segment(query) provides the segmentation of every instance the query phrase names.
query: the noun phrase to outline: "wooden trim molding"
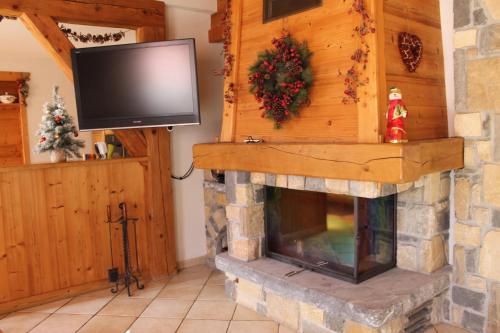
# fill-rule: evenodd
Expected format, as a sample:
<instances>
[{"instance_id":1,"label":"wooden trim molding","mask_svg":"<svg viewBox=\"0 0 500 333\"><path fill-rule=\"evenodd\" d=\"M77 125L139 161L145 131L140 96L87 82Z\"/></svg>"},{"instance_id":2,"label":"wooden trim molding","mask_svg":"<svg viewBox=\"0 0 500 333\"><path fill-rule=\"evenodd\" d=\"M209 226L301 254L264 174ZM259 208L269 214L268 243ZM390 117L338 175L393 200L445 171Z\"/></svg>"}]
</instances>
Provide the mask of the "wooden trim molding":
<instances>
[{"instance_id":1,"label":"wooden trim molding","mask_svg":"<svg viewBox=\"0 0 500 333\"><path fill-rule=\"evenodd\" d=\"M381 183L400 184L416 181L426 174L464 168L464 141L462 137L411 142L406 144L254 144L224 143L194 145L193 152L195 167L201 169L214 169L247 171L323 178L381 182Z\"/></svg>"}]
</instances>

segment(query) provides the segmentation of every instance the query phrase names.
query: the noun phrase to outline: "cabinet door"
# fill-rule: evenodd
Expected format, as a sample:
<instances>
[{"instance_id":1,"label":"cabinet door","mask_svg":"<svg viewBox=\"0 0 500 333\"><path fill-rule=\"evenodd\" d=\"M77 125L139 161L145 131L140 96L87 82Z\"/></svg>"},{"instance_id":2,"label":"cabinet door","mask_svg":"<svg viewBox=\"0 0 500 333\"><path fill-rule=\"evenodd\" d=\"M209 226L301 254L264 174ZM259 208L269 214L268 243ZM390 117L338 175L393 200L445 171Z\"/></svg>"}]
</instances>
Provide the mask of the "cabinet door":
<instances>
[{"instance_id":1,"label":"cabinet door","mask_svg":"<svg viewBox=\"0 0 500 333\"><path fill-rule=\"evenodd\" d=\"M25 162L24 156L23 135L24 130L22 125L21 106L18 104L0 104L0 166L10 166L23 165Z\"/></svg>"}]
</instances>

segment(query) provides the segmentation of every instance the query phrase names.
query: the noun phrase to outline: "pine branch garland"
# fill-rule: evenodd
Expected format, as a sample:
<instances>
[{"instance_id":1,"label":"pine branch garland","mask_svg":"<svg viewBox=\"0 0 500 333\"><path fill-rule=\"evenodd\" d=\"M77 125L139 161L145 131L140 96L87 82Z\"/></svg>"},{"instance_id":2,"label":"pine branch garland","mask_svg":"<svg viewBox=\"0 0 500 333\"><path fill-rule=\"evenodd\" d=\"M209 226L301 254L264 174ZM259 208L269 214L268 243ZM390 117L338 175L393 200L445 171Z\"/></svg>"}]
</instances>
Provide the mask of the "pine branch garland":
<instances>
[{"instance_id":1,"label":"pine branch garland","mask_svg":"<svg viewBox=\"0 0 500 333\"><path fill-rule=\"evenodd\" d=\"M114 33L108 33L95 35L89 33L85 34L80 32L76 32L69 28L68 28L62 24L59 27L61 31L65 34L66 37L75 41L76 42L88 43L91 42L97 44L104 44L110 42L117 42L125 38L126 31L121 31Z\"/></svg>"}]
</instances>

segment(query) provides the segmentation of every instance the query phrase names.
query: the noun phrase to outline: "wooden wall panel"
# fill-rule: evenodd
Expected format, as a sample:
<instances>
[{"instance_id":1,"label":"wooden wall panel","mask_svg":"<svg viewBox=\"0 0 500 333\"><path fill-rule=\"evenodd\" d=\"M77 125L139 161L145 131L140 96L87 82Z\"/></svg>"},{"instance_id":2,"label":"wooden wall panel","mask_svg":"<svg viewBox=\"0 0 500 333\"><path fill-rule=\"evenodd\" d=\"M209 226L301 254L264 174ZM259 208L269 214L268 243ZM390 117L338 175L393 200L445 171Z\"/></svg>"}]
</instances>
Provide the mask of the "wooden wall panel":
<instances>
[{"instance_id":1,"label":"wooden wall panel","mask_svg":"<svg viewBox=\"0 0 500 333\"><path fill-rule=\"evenodd\" d=\"M23 126L21 122L21 106L17 103L15 104L0 104L0 166L11 166L24 164L23 141Z\"/></svg>"},{"instance_id":2,"label":"wooden wall panel","mask_svg":"<svg viewBox=\"0 0 500 333\"><path fill-rule=\"evenodd\" d=\"M234 0L233 4L231 52L236 58L233 75L226 81L226 89L229 82L236 83L236 104L225 104L221 142L241 142L249 136L273 143L303 142L330 143L342 142L377 143L382 142L385 131L388 87L395 85L401 88L410 111L410 115L407 124L410 140L441 138L448 137L443 58L439 5L439 0L411 0L407 1L389 0L366 0L367 9L376 26L376 33L367 35L366 40L370 47L369 61L364 76L369 77L369 84L358 88L359 103L347 105L342 104L345 87L339 71L346 72L352 65L351 56L360 46L360 40L353 35L353 28L361 23L358 13L349 13L352 1L324 0L321 7L263 24L262 17L263 0ZM249 92L248 70L255 60L258 52L272 47L270 39L279 35L284 28L299 40L307 40L313 53L312 64L315 80L311 95L311 105L301 111L300 117L284 124L283 129L275 131L273 121L261 118L260 106ZM403 31L419 35L424 44L424 56L417 73L408 73L399 55L398 34Z\"/></svg>"},{"instance_id":3,"label":"wooden wall panel","mask_svg":"<svg viewBox=\"0 0 500 333\"><path fill-rule=\"evenodd\" d=\"M409 109L409 116L406 122L409 140L420 140L434 138L443 138L448 137L448 128L444 73L444 61L443 54L439 4L439 0L410 0L406 1L384 0L385 52L387 83L387 87L396 86L402 89L404 99ZM400 57L398 45L398 36L399 32L407 32L419 36L423 43L424 51L422 61L415 74L407 71ZM386 116L382 112L381 117Z\"/></svg>"},{"instance_id":4,"label":"wooden wall panel","mask_svg":"<svg viewBox=\"0 0 500 333\"><path fill-rule=\"evenodd\" d=\"M87 162L0 169L0 312L10 311L22 304L30 304L30 299L47 294L66 294L68 289L104 282L107 277L107 269L111 267L107 219L107 205L112 205L113 219L117 219L119 215L118 204L123 201L127 202L130 217L138 217L138 235L140 268L143 276L148 276L150 269L148 265L148 239L144 187L145 171L141 163L147 160L145 158L104 162ZM113 224L112 235L115 250L113 259L116 266L122 268L121 226ZM135 254L131 262L135 265ZM135 243L132 237L131 244Z\"/></svg>"},{"instance_id":5,"label":"wooden wall panel","mask_svg":"<svg viewBox=\"0 0 500 333\"><path fill-rule=\"evenodd\" d=\"M357 16L346 14L351 3L337 0L325 0L323 6L265 24L262 23L262 0L242 0L242 22L240 44L240 57L236 75L237 85L237 98L235 128L235 142L241 142L249 136L261 138L269 142L351 142L357 138L358 119L355 104L345 105L342 102L344 87L343 78L339 76L339 70L347 71L351 64L350 58L357 46L357 40L351 37ZM280 36L282 29L288 29L298 41L307 41L313 54L312 63L315 80L311 95L311 105L301 110L301 116L284 124L282 129L276 131L272 120L262 119L258 104L249 92L248 69L256 59L258 52L272 47L271 38Z\"/></svg>"},{"instance_id":6,"label":"wooden wall panel","mask_svg":"<svg viewBox=\"0 0 500 333\"><path fill-rule=\"evenodd\" d=\"M29 164L30 158L29 142L26 110L23 99L20 95L16 80L29 79L29 73L0 71L0 94L8 93L18 98L14 104L0 104L0 166L11 166Z\"/></svg>"}]
</instances>

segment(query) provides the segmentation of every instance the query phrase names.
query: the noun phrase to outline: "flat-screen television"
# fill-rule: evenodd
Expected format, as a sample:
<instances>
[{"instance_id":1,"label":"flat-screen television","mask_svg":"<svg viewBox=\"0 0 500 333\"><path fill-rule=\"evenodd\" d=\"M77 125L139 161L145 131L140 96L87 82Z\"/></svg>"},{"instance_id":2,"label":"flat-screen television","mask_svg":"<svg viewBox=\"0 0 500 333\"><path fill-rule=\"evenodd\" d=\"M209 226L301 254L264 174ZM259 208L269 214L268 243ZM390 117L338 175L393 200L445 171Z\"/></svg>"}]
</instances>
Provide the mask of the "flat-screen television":
<instances>
[{"instance_id":1,"label":"flat-screen television","mask_svg":"<svg viewBox=\"0 0 500 333\"><path fill-rule=\"evenodd\" d=\"M72 49L72 60L79 126L79 130L112 129L146 127L157 127L200 124L199 98L198 93L195 39L184 39L168 41L88 48Z\"/></svg>"}]
</instances>

